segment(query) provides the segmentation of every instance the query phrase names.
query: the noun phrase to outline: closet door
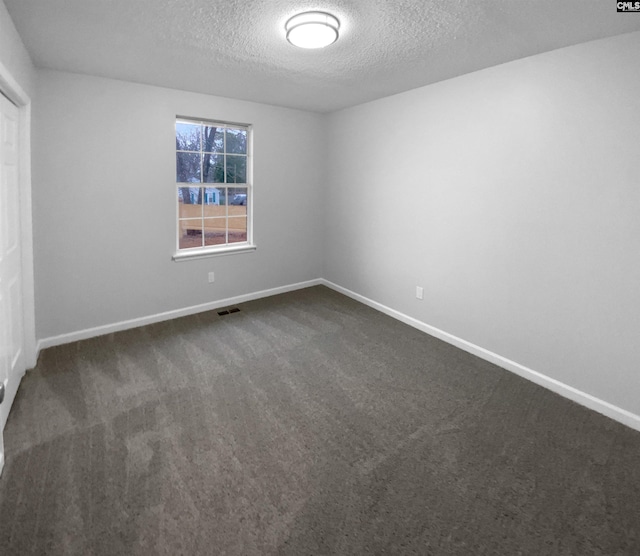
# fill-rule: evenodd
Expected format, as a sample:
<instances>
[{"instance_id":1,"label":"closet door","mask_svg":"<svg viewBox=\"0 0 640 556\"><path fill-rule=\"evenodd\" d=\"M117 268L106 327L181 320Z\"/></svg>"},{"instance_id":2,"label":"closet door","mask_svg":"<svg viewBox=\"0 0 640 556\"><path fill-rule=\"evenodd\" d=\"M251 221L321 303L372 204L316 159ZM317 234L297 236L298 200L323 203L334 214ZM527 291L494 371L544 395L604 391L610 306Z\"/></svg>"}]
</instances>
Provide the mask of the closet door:
<instances>
[{"instance_id":1,"label":"closet door","mask_svg":"<svg viewBox=\"0 0 640 556\"><path fill-rule=\"evenodd\" d=\"M4 388L4 399L0 406L0 432L4 429L11 405L16 394L20 380L25 370L23 346L23 327L21 258L20 247L20 207L18 165L19 128L18 109L7 98L0 94L0 389ZM3 447L0 433L0 464L3 463Z\"/></svg>"}]
</instances>

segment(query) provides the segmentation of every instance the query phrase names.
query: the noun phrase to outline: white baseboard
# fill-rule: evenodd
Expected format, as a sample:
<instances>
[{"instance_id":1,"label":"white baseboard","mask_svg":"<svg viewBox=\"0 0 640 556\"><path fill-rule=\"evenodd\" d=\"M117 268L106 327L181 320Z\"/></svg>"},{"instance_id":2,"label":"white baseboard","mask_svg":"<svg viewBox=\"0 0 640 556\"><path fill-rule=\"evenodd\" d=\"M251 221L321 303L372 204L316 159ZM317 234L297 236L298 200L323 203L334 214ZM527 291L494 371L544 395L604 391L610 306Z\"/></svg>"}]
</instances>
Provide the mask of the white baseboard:
<instances>
[{"instance_id":1,"label":"white baseboard","mask_svg":"<svg viewBox=\"0 0 640 556\"><path fill-rule=\"evenodd\" d=\"M121 331L146 325L178 318L254 300L322 284L321 278L308 281L270 289L214 301L198 305L119 322L42 339L38 340L36 350L38 355L42 349Z\"/></svg>"},{"instance_id":2,"label":"white baseboard","mask_svg":"<svg viewBox=\"0 0 640 556\"><path fill-rule=\"evenodd\" d=\"M316 279L308 281L256 292L171 311L42 339L37 342L37 355L43 349L76 341L194 314L318 285L324 285L400 321L518 375L577 403L615 420L633 429L640 431L640 416L584 392L460 338L324 279Z\"/></svg>"},{"instance_id":3,"label":"white baseboard","mask_svg":"<svg viewBox=\"0 0 640 556\"><path fill-rule=\"evenodd\" d=\"M640 432L640 416L609 403L529 368L439 329L340 286L324 279L320 283L330 288L415 328L518 375L577 403L617 421Z\"/></svg>"}]
</instances>

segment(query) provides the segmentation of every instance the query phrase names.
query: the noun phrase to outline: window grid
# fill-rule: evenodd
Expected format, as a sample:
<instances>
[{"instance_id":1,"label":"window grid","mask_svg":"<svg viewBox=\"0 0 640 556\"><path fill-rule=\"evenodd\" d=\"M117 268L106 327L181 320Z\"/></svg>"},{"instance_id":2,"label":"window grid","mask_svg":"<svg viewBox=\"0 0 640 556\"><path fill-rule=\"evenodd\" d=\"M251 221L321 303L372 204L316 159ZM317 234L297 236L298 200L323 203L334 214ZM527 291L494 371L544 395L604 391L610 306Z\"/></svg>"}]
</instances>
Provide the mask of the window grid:
<instances>
[{"instance_id":1,"label":"window grid","mask_svg":"<svg viewBox=\"0 0 640 556\"><path fill-rule=\"evenodd\" d=\"M249 244L251 240L251 154L250 125L185 118L176 118L176 128L178 228L177 250L191 250ZM198 176L180 174L180 154L198 157ZM178 129L180 125L197 127L197 136L187 137L181 149ZM208 215L205 207L219 207L223 209L220 215ZM229 144L230 131L237 132L238 142L235 147ZM216 172L222 163L222 181L216 179ZM221 146L216 145L218 133L222 136ZM207 145L206 129L210 134L210 145ZM190 140L196 138L196 150ZM235 160L232 176L229 169Z\"/></svg>"}]
</instances>

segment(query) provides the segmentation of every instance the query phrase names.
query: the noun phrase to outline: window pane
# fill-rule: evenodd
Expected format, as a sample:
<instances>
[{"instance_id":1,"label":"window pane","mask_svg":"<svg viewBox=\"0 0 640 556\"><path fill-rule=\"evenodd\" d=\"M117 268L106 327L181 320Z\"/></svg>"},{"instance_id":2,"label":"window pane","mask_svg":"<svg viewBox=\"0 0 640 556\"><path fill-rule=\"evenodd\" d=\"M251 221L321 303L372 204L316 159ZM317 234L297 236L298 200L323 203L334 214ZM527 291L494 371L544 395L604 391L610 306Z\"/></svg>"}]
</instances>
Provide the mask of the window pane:
<instances>
[{"instance_id":1,"label":"window pane","mask_svg":"<svg viewBox=\"0 0 640 556\"><path fill-rule=\"evenodd\" d=\"M200 151L201 141L201 126L198 124L194 124L178 122L176 124L176 150Z\"/></svg>"},{"instance_id":2,"label":"window pane","mask_svg":"<svg viewBox=\"0 0 640 556\"><path fill-rule=\"evenodd\" d=\"M203 189L199 187L178 187L179 216L181 218L202 218Z\"/></svg>"},{"instance_id":3,"label":"window pane","mask_svg":"<svg viewBox=\"0 0 640 556\"><path fill-rule=\"evenodd\" d=\"M226 159L227 183L246 183L246 166L247 160L246 156L238 155L227 155Z\"/></svg>"},{"instance_id":4,"label":"window pane","mask_svg":"<svg viewBox=\"0 0 640 556\"><path fill-rule=\"evenodd\" d=\"M202 228L202 219L195 220L179 220L179 248L182 249L198 247L202 247L203 243Z\"/></svg>"},{"instance_id":5,"label":"window pane","mask_svg":"<svg viewBox=\"0 0 640 556\"><path fill-rule=\"evenodd\" d=\"M247 131L243 129L238 129L228 128L226 131L226 153L232 153L247 154Z\"/></svg>"},{"instance_id":6,"label":"window pane","mask_svg":"<svg viewBox=\"0 0 640 556\"><path fill-rule=\"evenodd\" d=\"M242 242L247 241L247 220L246 216L242 217L228 217L229 239L229 243Z\"/></svg>"},{"instance_id":7,"label":"window pane","mask_svg":"<svg viewBox=\"0 0 640 556\"><path fill-rule=\"evenodd\" d=\"M213 126L203 126L203 151L208 152L223 152L224 148L224 138L223 133L225 129Z\"/></svg>"},{"instance_id":8,"label":"window pane","mask_svg":"<svg viewBox=\"0 0 640 556\"><path fill-rule=\"evenodd\" d=\"M204 154L203 177L203 183L224 183L224 155Z\"/></svg>"},{"instance_id":9,"label":"window pane","mask_svg":"<svg viewBox=\"0 0 640 556\"><path fill-rule=\"evenodd\" d=\"M224 194L225 188L207 187L204 194L204 217L226 217L226 207L224 203L226 195Z\"/></svg>"},{"instance_id":10,"label":"window pane","mask_svg":"<svg viewBox=\"0 0 640 556\"><path fill-rule=\"evenodd\" d=\"M228 188L229 205L229 216L246 216L247 212L247 188Z\"/></svg>"},{"instance_id":11,"label":"window pane","mask_svg":"<svg viewBox=\"0 0 640 556\"><path fill-rule=\"evenodd\" d=\"M205 233L204 244L207 246L225 244L226 242L226 218L208 218L204 220L204 229Z\"/></svg>"},{"instance_id":12,"label":"window pane","mask_svg":"<svg viewBox=\"0 0 640 556\"><path fill-rule=\"evenodd\" d=\"M177 182L186 183L201 183L201 154L181 153L176 153L177 158L176 162L177 174Z\"/></svg>"}]
</instances>

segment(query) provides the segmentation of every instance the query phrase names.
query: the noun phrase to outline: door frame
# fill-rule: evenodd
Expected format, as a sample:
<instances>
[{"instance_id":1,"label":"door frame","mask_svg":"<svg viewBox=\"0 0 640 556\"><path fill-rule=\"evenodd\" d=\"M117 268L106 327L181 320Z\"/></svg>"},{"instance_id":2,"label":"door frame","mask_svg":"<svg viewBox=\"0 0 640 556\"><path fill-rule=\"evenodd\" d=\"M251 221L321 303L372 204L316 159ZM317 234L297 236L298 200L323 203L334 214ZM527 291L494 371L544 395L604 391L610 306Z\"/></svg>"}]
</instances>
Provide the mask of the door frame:
<instances>
[{"instance_id":1,"label":"door frame","mask_svg":"<svg viewBox=\"0 0 640 556\"><path fill-rule=\"evenodd\" d=\"M18 164L19 178L18 182L19 192L20 244L21 254L23 347L25 368L30 369L36 366L37 360L35 322L35 299L32 210L31 169L31 100L29 96L14 78L5 65L0 62L0 90L18 109L18 129L19 139L18 146L19 152ZM0 475L5 464L3 434L3 430L0 430Z\"/></svg>"},{"instance_id":2,"label":"door frame","mask_svg":"<svg viewBox=\"0 0 640 556\"><path fill-rule=\"evenodd\" d=\"M0 91L19 108L19 187L21 267L22 280L23 334L25 365L27 370L34 368L37 362L36 334L35 325L35 293L32 213L31 162L31 100L29 96L14 78L5 65L0 62Z\"/></svg>"}]
</instances>

